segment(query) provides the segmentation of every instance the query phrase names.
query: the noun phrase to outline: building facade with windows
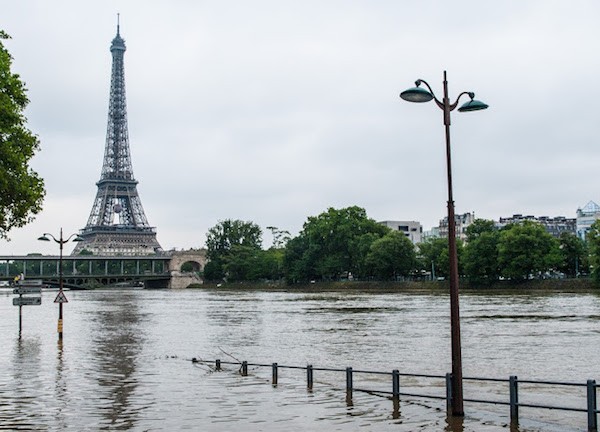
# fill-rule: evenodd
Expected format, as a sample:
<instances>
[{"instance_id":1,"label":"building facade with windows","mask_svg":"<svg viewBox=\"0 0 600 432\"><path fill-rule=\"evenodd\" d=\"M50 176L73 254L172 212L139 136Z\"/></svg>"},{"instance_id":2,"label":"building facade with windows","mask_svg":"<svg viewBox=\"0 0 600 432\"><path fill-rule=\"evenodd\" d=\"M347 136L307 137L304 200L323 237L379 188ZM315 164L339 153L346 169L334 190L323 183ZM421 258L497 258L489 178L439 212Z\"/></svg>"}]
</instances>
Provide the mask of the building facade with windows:
<instances>
[{"instance_id":1,"label":"building facade with windows","mask_svg":"<svg viewBox=\"0 0 600 432\"><path fill-rule=\"evenodd\" d=\"M458 214L455 215L455 228L456 232L455 235L457 239L466 240L466 230L468 226L472 224L475 219L474 211L470 213ZM446 215L439 223L439 237L448 238L448 232L449 228L448 223L448 218Z\"/></svg>"},{"instance_id":2,"label":"building facade with windows","mask_svg":"<svg viewBox=\"0 0 600 432\"><path fill-rule=\"evenodd\" d=\"M557 238L560 237L561 233L566 232L573 234L576 234L576 218L567 218L563 216L550 217L546 216L537 217L530 215L515 214L514 216L503 218L501 217L496 225L501 228L509 224L521 223L525 221L531 221L539 223L545 228L548 233Z\"/></svg>"},{"instance_id":3,"label":"building facade with windows","mask_svg":"<svg viewBox=\"0 0 600 432\"><path fill-rule=\"evenodd\" d=\"M440 236L439 227L432 227L431 229L423 232L421 241L424 242L428 241L430 239L440 238Z\"/></svg>"},{"instance_id":4,"label":"building facade with windows","mask_svg":"<svg viewBox=\"0 0 600 432\"><path fill-rule=\"evenodd\" d=\"M399 231L403 233L414 244L419 244L422 240L423 227L419 222L415 221L381 221L379 223L388 227L395 231Z\"/></svg>"},{"instance_id":5,"label":"building facade with windows","mask_svg":"<svg viewBox=\"0 0 600 432\"><path fill-rule=\"evenodd\" d=\"M585 240L587 233L590 229L591 225L597 220L600 219L600 206L593 201L589 201L583 208L578 208L576 214L576 232L577 236L584 240Z\"/></svg>"}]
</instances>

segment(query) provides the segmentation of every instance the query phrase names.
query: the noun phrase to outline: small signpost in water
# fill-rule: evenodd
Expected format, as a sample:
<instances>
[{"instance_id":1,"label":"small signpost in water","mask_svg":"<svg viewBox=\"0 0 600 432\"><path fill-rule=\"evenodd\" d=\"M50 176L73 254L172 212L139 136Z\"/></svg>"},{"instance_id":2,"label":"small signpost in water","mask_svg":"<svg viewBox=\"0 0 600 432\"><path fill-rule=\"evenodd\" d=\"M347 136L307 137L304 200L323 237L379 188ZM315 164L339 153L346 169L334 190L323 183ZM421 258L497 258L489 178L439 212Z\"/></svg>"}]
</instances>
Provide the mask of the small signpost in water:
<instances>
[{"instance_id":1,"label":"small signpost in water","mask_svg":"<svg viewBox=\"0 0 600 432\"><path fill-rule=\"evenodd\" d=\"M13 294L17 294L20 296L13 298L13 306L19 306L19 335L21 335L22 327L22 306L35 305L41 305L42 302L41 295L42 286L38 284L32 284L26 285L21 283L21 281L17 281L17 288L13 289ZM30 295L31 294L37 294L40 296L23 296L26 295Z\"/></svg>"},{"instance_id":2,"label":"small signpost in water","mask_svg":"<svg viewBox=\"0 0 600 432\"><path fill-rule=\"evenodd\" d=\"M41 286L33 285L23 285L16 288L13 290L13 294L23 295L24 294L41 294Z\"/></svg>"},{"instance_id":3,"label":"small signpost in water","mask_svg":"<svg viewBox=\"0 0 600 432\"><path fill-rule=\"evenodd\" d=\"M20 297L13 298L13 305L17 306L36 305L41 305L41 297L24 297L20 296Z\"/></svg>"}]
</instances>

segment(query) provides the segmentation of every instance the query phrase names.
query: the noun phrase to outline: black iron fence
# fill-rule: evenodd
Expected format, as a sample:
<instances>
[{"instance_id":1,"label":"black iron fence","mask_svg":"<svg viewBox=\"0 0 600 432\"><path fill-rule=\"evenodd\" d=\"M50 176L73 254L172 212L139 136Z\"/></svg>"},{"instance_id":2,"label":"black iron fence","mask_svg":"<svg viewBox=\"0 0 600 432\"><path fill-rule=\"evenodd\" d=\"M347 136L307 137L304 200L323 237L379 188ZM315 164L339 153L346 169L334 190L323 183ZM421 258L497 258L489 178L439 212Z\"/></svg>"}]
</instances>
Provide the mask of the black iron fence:
<instances>
[{"instance_id":1,"label":"black iron fence","mask_svg":"<svg viewBox=\"0 0 600 432\"><path fill-rule=\"evenodd\" d=\"M346 401L351 401L353 392L357 391L375 394L388 395L397 404L401 396L429 399L445 400L448 412L452 409L452 374L440 375L402 373L398 369L388 372L354 369L352 367L340 368L314 367L313 365L301 366L281 365L277 363L265 364L242 361L203 360L194 358L193 363L214 364L215 370L220 371L223 365L238 365L241 376L248 376L248 366L259 368L270 368L272 375L272 384L277 386L279 378L279 371L285 369L305 370L306 374L306 383L309 390L313 389L315 371L336 372L345 374ZM530 408L587 413L587 421L588 431L598 431L597 419L599 411L597 407L597 390L599 386L595 380L589 380L585 383L535 380L519 380L517 376L511 376L507 379L472 377L463 377L463 381L468 382L501 383L507 384L508 390L508 398L503 400L491 399L464 398L464 402L483 404L502 405L509 407L510 419L511 424L517 425L519 421L519 414L520 408ZM586 407L566 406L538 403L527 403L519 402L519 384L531 384L543 387L577 387L585 390ZM421 378L444 381L445 394L420 393L402 391L400 377L411 378ZM359 375L377 375L392 377L388 390L354 387L354 376Z\"/></svg>"}]
</instances>

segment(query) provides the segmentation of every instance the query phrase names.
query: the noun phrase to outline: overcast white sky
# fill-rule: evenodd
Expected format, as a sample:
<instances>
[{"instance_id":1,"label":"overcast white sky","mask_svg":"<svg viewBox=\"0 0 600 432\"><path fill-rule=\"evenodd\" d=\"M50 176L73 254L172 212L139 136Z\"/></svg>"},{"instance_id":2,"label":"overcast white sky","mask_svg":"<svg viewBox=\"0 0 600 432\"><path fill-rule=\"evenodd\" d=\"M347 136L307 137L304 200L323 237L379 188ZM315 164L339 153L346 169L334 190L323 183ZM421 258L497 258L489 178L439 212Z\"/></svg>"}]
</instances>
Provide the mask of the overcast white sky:
<instances>
[{"instance_id":1,"label":"overcast white sky","mask_svg":"<svg viewBox=\"0 0 600 432\"><path fill-rule=\"evenodd\" d=\"M204 1L196 0L140 1L19 0L3 2L0 27L13 37L5 43L14 58L13 70L26 82L31 102L27 110L29 128L40 137L41 148L31 165L46 181L47 194L43 211L32 224L11 232L12 242L0 241L0 254L57 253L57 245L36 241L43 232L72 234L85 226L96 192L104 153L111 65L110 43L116 33L116 13L121 15L121 34L127 45L125 60L130 142L134 173L146 215L164 249L203 247L207 230L223 219L240 219L288 230L295 236L307 219L332 207L361 206L375 220L418 220L428 230L446 215L447 184L442 111L432 103L416 105L401 100L397 95L422 77L441 98L443 71L447 70L451 98L470 90L491 109L472 113L453 112L451 132L456 213L474 212L477 217L495 219L516 214L575 217L576 209L591 200L600 201L597 176L600 165L600 54L600 4L597 0L551 1L391 1L310 0ZM270 246L270 237L265 235L264 247Z\"/></svg>"}]
</instances>

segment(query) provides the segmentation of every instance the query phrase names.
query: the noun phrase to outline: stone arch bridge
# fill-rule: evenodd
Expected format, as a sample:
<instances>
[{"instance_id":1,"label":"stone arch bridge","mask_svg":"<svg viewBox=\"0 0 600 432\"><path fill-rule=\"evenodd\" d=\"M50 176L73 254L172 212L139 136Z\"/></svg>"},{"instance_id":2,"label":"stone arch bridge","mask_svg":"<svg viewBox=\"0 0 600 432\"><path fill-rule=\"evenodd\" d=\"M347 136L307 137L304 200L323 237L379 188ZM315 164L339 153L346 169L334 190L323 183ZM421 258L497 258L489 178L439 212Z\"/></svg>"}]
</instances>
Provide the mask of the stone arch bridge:
<instances>
[{"instance_id":1,"label":"stone arch bridge","mask_svg":"<svg viewBox=\"0 0 600 432\"><path fill-rule=\"evenodd\" d=\"M184 251L170 251L159 255L143 256L112 256L80 255L62 257L62 268L63 286L73 289L87 289L113 287L150 288L185 288L193 284L203 284L200 274L206 263L206 251L202 249ZM58 286L60 281L60 256L53 256L33 254L25 256L0 256L0 281L6 284L21 276L28 280L36 280L52 286Z\"/></svg>"}]
</instances>

